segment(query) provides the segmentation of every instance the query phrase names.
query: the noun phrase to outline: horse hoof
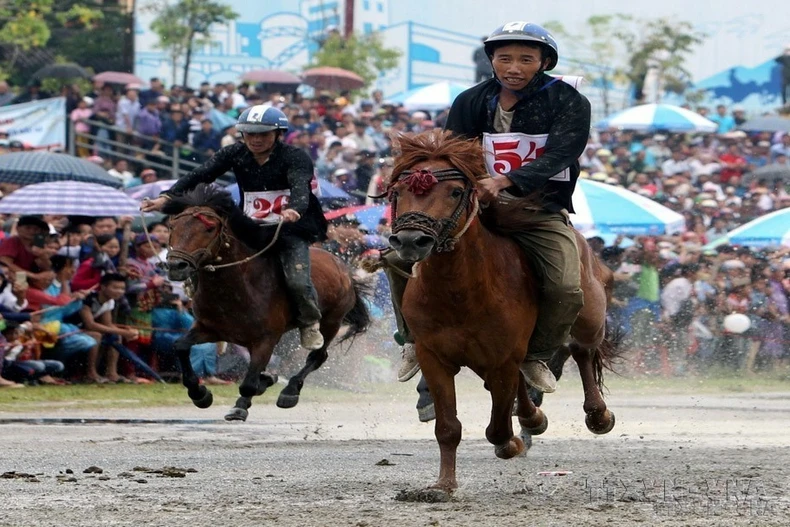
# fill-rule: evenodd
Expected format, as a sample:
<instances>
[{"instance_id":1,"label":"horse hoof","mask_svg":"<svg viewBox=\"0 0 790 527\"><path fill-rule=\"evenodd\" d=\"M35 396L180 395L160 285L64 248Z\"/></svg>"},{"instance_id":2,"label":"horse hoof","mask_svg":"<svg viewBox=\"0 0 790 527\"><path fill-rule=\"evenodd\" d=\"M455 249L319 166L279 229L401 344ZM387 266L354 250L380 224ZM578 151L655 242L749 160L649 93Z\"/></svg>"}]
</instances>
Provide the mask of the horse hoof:
<instances>
[{"instance_id":1,"label":"horse hoof","mask_svg":"<svg viewBox=\"0 0 790 527\"><path fill-rule=\"evenodd\" d=\"M510 459L525 453L525 445L520 437L513 437L505 445L495 445L495 455L501 459Z\"/></svg>"},{"instance_id":2,"label":"horse hoof","mask_svg":"<svg viewBox=\"0 0 790 527\"><path fill-rule=\"evenodd\" d=\"M205 393L199 398L191 400L196 407L203 409L209 408L213 403L213 395L211 391L205 389Z\"/></svg>"},{"instance_id":3,"label":"horse hoof","mask_svg":"<svg viewBox=\"0 0 790 527\"><path fill-rule=\"evenodd\" d=\"M541 435L547 430L548 426L548 419L545 413L541 412L543 418L541 422L538 426L534 427L526 427L522 424L522 434L525 433L529 434L531 436Z\"/></svg>"},{"instance_id":4,"label":"horse hoof","mask_svg":"<svg viewBox=\"0 0 790 527\"><path fill-rule=\"evenodd\" d=\"M585 423L588 429L593 433L599 435L603 435L611 432L615 425L615 414L607 409L604 413L603 425L598 424L593 422L592 418L592 414L587 414L585 418ZM608 415L608 421L606 418Z\"/></svg>"},{"instance_id":5,"label":"horse hoof","mask_svg":"<svg viewBox=\"0 0 790 527\"><path fill-rule=\"evenodd\" d=\"M248 411L242 408L234 407L224 417L226 421L240 421L245 422L248 416Z\"/></svg>"},{"instance_id":6,"label":"horse hoof","mask_svg":"<svg viewBox=\"0 0 790 527\"><path fill-rule=\"evenodd\" d=\"M418 408L418 417L420 422L429 422L436 419L435 408L433 403L421 408Z\"/></svg>"},{"instance_id":7,"label":"horse hoof","mask_svg":"<svg viewBox=\"0 0 790 527\"><path fill-rule=\"evenodd\" d=\"M286 409L295 407L299 401L299 394L294 395L283 393L281 392L277 400L276 405L280 408Z\"/></svg>"},{"instance_id":8,"label":"horse hoof","mask_svg":"<svg viewBox=\"0 0 790 527\"><path fill-rule=\"evenodd\" d=\"M533 442L532 437L528 430L522 426L519 436L524 444L525 448L524 455L531 447Z\"/></svg>"}]
</instances>

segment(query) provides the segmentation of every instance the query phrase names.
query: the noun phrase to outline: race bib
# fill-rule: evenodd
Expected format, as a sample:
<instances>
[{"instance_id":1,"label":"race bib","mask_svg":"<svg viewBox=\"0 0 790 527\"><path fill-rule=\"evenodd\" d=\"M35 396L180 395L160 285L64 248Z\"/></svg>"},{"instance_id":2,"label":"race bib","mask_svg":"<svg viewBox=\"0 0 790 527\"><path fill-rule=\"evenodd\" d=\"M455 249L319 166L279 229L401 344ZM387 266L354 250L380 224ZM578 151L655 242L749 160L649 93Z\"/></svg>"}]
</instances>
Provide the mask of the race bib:
<instances>
[{"instance_id":1,"label":"race bib","mask_svg":"<svg viewBox=\"0 0 790 527\"><path fill-rule=\"evenodd\" d=\"M287 207L290 196L290 190L281 190L257 192L245 192L243 208L245 214L251 218L264 223L276 223L280 221L283 209Z\"/></svg>"},{"instance_id":2,"label":"race bib","mask_svg":"<svg viewBox=\"0 0 790 527\"><path fill-rule=\"evenodd\" d=\"M542 155L548 138L548 134L530 135L519 133L498 133L494 134L484 133L483 142L486 166L490 175L504 175L518 168L527 165ZM570 182L570 170L567 168L549 179L553 181Z\"/></svg>"}]
</instances>

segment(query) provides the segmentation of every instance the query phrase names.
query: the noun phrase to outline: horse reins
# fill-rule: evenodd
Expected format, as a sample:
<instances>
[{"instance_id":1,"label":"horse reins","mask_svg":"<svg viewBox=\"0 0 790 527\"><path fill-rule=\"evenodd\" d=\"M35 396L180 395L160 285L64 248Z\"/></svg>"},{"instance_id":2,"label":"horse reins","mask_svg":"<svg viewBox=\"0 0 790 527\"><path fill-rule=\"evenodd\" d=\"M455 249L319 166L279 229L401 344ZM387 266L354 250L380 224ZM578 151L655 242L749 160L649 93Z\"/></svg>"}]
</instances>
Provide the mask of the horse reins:
<instances>
[{"instance_id":1,"label":"horse reins","mask_svg":"<svg viewBox=\"0 0 790 527\"><path fill-rule=\"evenodd\" d=\"M220 217L213 209L206 207L193 207L171 218L171 221L187 216L193 216L208 226L207 219L211 218L217 220L219 228L219 232L205 248L197 249L191 253L170 247L168 251L168 255L184 260L197 270L205 270L209 272L214 272L219 269L232 267L244 264L263 254L272 248L278 239L283 225L282 221L278 222L273 238L264 248L252 255L240 260L223 264L202 264L205 260L210 259L216 262L222 261L222 257L218 255L217 246L220 244L226 248L231 247L228 238L233 236L226 233L227 219Z\"/></svg>"},{"instance_id":2,"label":"horse reins","mask_svg":"<svg viewBox=\"0 0 790 527\"><path fill-rule=\"evenodd\" d=\"M448 252L453 250L457 242L469 228L479 212L479 202L476 195L474 184L464 173L457 169L451 168L434 171L428 170L420 170L403 172L389 185L388 190L391 206L392 232L396 233L405 230L417 230L427 233L436 239L435 252ZM406 183L409 187L410 191L418 195L427 193L436 183L450 180L463 180L465 184L464 191L457 206L449 218L438 219L428 214L417 211L410 211L397 218L397 195L392 192L393 187L399 183ZM456 235L452 235L463 212L469 208L470 204L472 209L463 227Z\"/></svg>"}]
</instances>

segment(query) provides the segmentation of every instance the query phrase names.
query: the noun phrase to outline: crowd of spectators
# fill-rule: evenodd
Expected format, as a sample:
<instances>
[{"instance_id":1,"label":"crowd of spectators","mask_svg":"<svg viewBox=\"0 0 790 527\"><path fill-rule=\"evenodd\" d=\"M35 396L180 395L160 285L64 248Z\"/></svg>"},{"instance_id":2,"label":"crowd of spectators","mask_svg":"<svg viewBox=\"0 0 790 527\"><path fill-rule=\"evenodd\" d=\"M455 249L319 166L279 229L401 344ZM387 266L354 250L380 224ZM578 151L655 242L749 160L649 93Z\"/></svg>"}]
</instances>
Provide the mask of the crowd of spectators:
<instances>
[{"instance_id":1,"label":"crowd of spectators","mask_svg":"<svg viewBox=\"0 0 790 527\"><path fill-rule=\"evenodd\" d=\"M613 320L627 331L629 348L639 354L631 364L641 372L686 373L719 365L751 372L790 364L790 259L788 248L769 247L758 250L727 245L705 248L738 226L761 215L790 206L787 175L762 179L752 175L756 169L770 165L790 169L790 133L747 133L736 130L746 119L745 111L720 106L711 111L695 108L720 126L714 134L641 134L624 131L593 132L580 161L584 178L627 188L677 211L686 218L686 231L651 237L590 238L591 245L616 275ZM174 86L168 90L155 78L147 88L127 87L122 93L112 86L95 83L92 92L83 96L73 87L66 88L70 119L97 138L77 153L103 166L128 187L158 180L157 171L113 156L113 148L101 141L113 137L141 146L153 156L167 156L177 148L183 158L197 161L240 139L232 126L216 127L218 113L231 123L248 105L274 103L288 115L291 125L283 140L306 151L315 162L316 177L346 192L349 197L320 199L327 211L354 205L377 205L393 165L392 135L442 128L448 112L409 111L384 99L380 90L356 101L347 93L318 92L315 96L259 92L246 84L202 84L196 89ZM61 220L24 218L9 226L9 236L0 246L3 277L1 309L11 329L18 320L29 333L51 322L36 314L54 305L75 305L76 312L62 319L54 348L43 348L39 358L60 361L72 380L79 374L94 382L143 382L146 377L118 358L119 344L145 357L157 369L170 359L166 348L178 332L150 332L159 313L167 313L167 323L178 330L189 326L189 301L162 278L154 264L168 233L165 224L153 224L154 248L131 232L128 219ZM389 227L383 218L374 229L364 229L353 213L333 219L325 246L350 263L385 246ZM731 313L746 313L753 323L745 334L732 334L724 328L724 318ZM386 283L378 276L375 305L382 314L389 310ZM45 362L36 366L37 379L57 383L56 366ZM210 364L217 356L212 347L201 352ZM222 382L212 370L204 373L209 382ZM80 370L71 368L72 358L81 356ZM95 120L111 126L97 130ZM26 273L27 285L14 277ZM6 149L20 149L20 145L5 144ZM14 349L12 334L7 349Z\"/></svg>"}]
</instances>

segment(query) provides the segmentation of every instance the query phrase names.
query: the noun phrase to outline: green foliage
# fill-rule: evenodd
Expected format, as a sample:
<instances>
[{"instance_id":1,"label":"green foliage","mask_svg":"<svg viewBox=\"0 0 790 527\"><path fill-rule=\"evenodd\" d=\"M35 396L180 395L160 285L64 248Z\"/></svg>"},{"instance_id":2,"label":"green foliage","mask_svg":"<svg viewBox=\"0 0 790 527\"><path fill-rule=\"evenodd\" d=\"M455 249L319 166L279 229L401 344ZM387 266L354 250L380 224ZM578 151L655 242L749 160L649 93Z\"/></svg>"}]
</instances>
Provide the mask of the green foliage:
<instances>
[{"instance_id":1,"label":"green foliage","mask_svg":"<svg viewBox=\"0 0 790 527\"><path fill-rule=\"evenodd\" d=\"M157 15L151 25L151 29L158 37L157 47L167 52L171 59L174 73L173 79L175 83L175 72L177 63L183 59L183 84L188 85L188 73L192 55L195 48L209 44L211 35L210 30L214 24L225 24L236 19L239 15L228 6L211 0L180 0L173 4L161 1L150 4L143 9Z\"/></svg>"},{"instance_id":2,"label":"green foliage","mask_svg":"<svg viewBox=\"0 0 790 527\"><path fill-rule=\"evenodd\" d=\"M601 87L606 114L610 114L609 101L609 88L611 84L629 82L640 87L650 67L657 68L665 90L683 93L690 83L690 75L684 66L685 61L694 48L705 40L705 35L695 30L690 23L669 18L643 20L624 14L595 15L587 19L585 27L575 34L568 31L557 20L543 24L560 39L567 52L563 56L570 56L580 61L579 70L589 81Z\"/></svg>"},{"instance_id":3,"label":"green foliage","mask_svg":"<svg viewBox=\"0 0 790 527\"><path fill-rule=\"evenodd\" d=\"M322 47L313 57L310 67L330 66L337 67L352 71L362 77L368 85L385 72L395 68L401 55L401 51L395 48L389 48L385 47L379 35L375 33L360 36L353 34L346 39L336 35L330 36L324 43Z\"/></svg>"},{"instance_id":4,"label":"green foliage","mask_svg":"<svg viewBox=\"0 0 790 527\"><path fill-rule=\"evenodd\" d=\"M81 4L62 0L5 0L0 5L0 44L4 45L8 51L0 66L0 76L4 78L14 73L17 61L21 53L37 48L42 48L50 44L50 40L56 30L63 27L78 30L90 30L96 28L104 16L101 10Z\"/></svg>"},{"instance_id":5,"label":"green foliage","mask_svg":"<svg viewBox=\"0 0 790 527\"><path fill-rule=\"evenodd\" d=\"M683 94L690 85L691 75L684 65L687 58L698 45L702 44L707 36L704 32L696 31L691 23L670 18L660 18L640 21L632 28L614 33L628 52L626 75L634 84L640 85L651 67L657 68L659 75L666 90Z\"/></svg>"}]
</instances>

